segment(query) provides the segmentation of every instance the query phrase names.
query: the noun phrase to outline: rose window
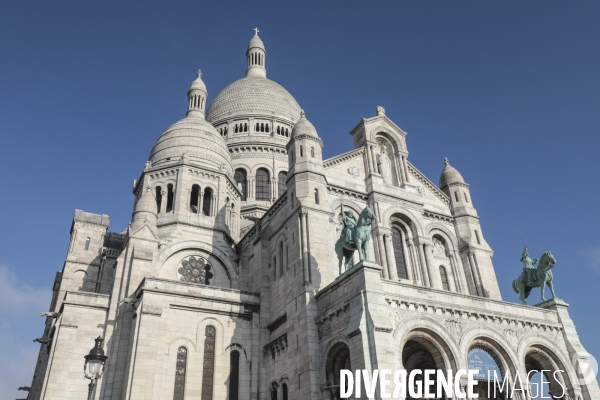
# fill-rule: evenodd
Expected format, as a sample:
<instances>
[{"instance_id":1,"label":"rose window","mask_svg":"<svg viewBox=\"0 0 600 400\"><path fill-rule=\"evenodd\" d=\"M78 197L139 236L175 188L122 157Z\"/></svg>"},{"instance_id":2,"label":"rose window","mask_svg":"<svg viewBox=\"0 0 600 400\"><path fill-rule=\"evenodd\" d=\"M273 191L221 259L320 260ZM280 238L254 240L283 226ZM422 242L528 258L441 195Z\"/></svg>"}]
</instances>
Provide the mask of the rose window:
<instances>
[{"instance_id":1,"label":"rose window","mask_svg":"<svg viewBox=\"0 0 600 400\"><path fill-rule=\"evenodd\" d=\"M209 285L212 278L213 278L212 269L210 265L204 258L191 256L189 258L185 259L181 262L181 266L178 271L181 276L180 280L183 282L188 282Z\"/></svg>"}]
</instances>

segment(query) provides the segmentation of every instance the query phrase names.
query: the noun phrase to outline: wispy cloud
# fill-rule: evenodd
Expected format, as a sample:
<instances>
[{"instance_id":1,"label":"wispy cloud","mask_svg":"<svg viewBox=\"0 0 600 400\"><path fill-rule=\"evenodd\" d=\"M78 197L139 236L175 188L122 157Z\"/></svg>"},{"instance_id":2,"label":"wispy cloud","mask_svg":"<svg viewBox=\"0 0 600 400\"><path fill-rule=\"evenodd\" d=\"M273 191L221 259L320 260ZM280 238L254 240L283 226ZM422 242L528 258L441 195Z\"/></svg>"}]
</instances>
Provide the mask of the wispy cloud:
<instances>
[{"instance_id":1,"label":"wispy cloud","mask_svg":"<svg viewBox=\"0 0 600 400\"><path fill-rule=\"evenodd\" d=\"M32 342L32 338L41 336L43 329L43 320L39 317L39 313L47 310L51 297L51 289L32 287L20 282L16 274L8 267L0 264L0 303L4 305L0 309L0 361L0 400L13 400L17 398L26 398L27 392L17 392L18 386L28 386L31 382L40 345Z\"/></svg>"},{"instance_id":2,"label":"wispy cloud","mask_svg":"<svg viewBox=\"0 0 600 400\"><path fill-rule=\"evenodd\" d=\"M600 275L600 245L591 247L579 251L580 255L588 266L595 272Z\"/></svg>"}]
</instances>

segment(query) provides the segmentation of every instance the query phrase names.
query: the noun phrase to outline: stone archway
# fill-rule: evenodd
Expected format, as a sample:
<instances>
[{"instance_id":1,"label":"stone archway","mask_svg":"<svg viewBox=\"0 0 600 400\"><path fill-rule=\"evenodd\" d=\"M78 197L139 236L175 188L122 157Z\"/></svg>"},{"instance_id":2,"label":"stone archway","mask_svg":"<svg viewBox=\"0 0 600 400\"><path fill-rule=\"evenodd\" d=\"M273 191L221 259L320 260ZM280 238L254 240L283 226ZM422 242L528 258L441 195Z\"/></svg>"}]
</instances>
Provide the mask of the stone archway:
<instances>
[{"instance_id":1,"label":"stone archway","mask_svg":"<svg viewBox=\"0 0 600 400\"><path fill-rule=\"evenodd\" d=\"M330 400L340 400L340 370L348 370L352 371L350 359L350 351L348 345L340 341L331 347L327 355L325 367L326 381L326 385L329 390ZM348 399L354 399L353 393Z\"/></svg>"}]
</instances>

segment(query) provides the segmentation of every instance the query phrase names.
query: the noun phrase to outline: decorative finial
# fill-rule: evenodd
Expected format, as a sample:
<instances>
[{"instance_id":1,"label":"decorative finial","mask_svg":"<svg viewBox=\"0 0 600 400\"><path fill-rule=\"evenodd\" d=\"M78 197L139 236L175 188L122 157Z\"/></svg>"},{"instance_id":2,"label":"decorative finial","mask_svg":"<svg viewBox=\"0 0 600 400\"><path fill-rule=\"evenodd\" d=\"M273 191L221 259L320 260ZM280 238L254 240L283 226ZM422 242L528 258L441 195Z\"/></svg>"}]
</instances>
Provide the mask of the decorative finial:
<instances>
[{"instance_id":1,"label":"decorative finial","mask_svg":"<svg viewBox=\"0 0 600 400\"><path fill-rule=\"evenodd\" d=\"M258 36L259 31L260 32L258 28L254 28L255 34L255 36Z\"/></svg>"},{"instance_id":2,"label":"decorative finial","mask_svg":"<svg viewBox=\"0 0 600 400\"><path fill-rule=\"evenodd\" d=\"M305 111L302 109L300 114L301 118L305 118Z\"/></svg>"},{"instance_id":3,"label":"decorative finial","mask_svg":"<svg viewBox=\"0 0 600 400\"><path fill-rule=\"evenodd\" d=\"M445 157L444 160L445 165L449 165L449 161L448 158Z\"/></svg>"},{"instance_id":4,"label":"decorative finial","mask_svg":"<svg viewBox=\"0 0 600 400\"><path fill-rule=\"evenodd\" d=\"M381 106L377 106L376 108L376 112L378 116L385 115L385 109Z\"/></svg>"},{"instance_id":5,"label":"decorative finial","mask_svg":"<svg viewBox=\"0 0 600 400\"><path fill-rule=\"evenodd\" d=\"M201 78L202 76L202 71L200 70L198 70L197 73L198 78Z\"/></svg>"}]
</instances>

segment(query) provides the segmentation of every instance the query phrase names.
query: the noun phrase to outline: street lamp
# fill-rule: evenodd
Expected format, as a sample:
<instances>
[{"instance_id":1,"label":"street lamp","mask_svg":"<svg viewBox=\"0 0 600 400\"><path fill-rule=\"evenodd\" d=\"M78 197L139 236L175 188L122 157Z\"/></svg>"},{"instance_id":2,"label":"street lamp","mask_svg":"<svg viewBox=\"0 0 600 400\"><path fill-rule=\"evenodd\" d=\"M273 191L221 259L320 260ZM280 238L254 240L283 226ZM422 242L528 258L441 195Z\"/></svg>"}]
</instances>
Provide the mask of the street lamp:
<instances>
[{"instance_id":1,"label":"street lamp","mask_svg":"<svg viewBox=\"0 0 600 400\"><path fill-rule=\"evenodd\" d=\"M101 377L105 363L108 358L105 354L102 345L103 340L100 336L94 340L96 341L95 347L90 350L89 354L85 356L84 373L85 377L91 381L89 385L88 400L92 400L92 396L97 380Z\"/></svg>"}]
</instances>

